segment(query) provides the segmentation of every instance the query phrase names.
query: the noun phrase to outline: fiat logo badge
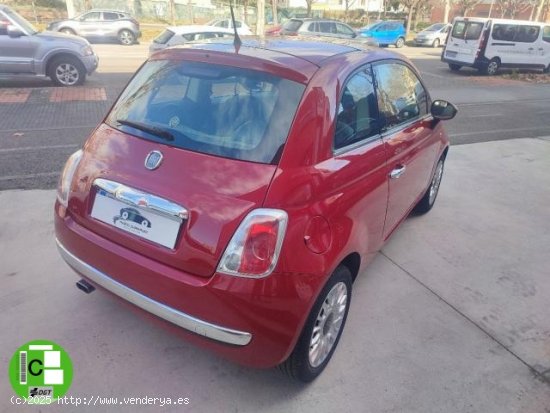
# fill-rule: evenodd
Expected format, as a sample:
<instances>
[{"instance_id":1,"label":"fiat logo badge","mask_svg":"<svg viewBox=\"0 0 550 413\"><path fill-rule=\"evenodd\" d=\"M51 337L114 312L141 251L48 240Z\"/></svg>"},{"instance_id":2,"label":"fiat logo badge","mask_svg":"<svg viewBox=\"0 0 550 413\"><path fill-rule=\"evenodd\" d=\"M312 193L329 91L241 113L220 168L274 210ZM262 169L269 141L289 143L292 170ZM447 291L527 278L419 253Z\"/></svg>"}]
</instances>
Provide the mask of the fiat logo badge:
<instances>
[{"instance_id":1,"label":"fiat logo badge","mask_svg":"<svg viewBox=\"0 0 550 413\"><path fill-rule=\"evenodd\" d=\"M158 168L162 162L163 156L161 152L156 150L150 152L145 159L145 167L150 170L154 170Z\"/></svg>"}]
</instances>

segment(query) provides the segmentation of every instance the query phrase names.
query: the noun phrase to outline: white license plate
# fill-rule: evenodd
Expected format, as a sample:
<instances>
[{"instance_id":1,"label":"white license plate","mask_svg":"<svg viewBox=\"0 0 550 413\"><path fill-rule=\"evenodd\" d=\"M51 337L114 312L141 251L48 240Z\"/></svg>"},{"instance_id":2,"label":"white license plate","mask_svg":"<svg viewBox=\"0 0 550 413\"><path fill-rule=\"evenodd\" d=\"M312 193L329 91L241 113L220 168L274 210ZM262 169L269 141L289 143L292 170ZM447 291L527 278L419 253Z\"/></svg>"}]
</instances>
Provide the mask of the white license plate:
<instances>
[{"instance_id":1,"label":"white license plate","mask_svg":"<svg viewBox=\"0 0 550 413\"><path fill-rule=\"evenodd\" d=\"M138 207L132 206L111 197L104 190L100 189L96 194L91 216L98 220L127 232L161 245L173 249L175 245L180 227L180 222L166 217L155 214Z\"/></svg>"},{"instance_id":2,"label":"white license plate","mask_svg":"<svg viewBox=\"0 0 550 413\"><path fill-rule=\"evenodd\" d=\"M455 51L447 51L446 54L447 57L455 57L457 56L457 52Z\"/></svg>"}]
</instances>

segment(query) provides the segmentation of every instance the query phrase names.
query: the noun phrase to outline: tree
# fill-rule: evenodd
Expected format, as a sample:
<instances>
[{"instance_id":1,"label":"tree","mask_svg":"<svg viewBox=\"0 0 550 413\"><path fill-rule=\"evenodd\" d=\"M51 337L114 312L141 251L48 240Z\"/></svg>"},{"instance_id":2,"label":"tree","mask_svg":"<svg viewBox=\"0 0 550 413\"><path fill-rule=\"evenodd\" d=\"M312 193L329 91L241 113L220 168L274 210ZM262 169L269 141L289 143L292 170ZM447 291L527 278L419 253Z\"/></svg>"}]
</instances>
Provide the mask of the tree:
<instances>
[{"instance_id":1,"label":"tree","mask_svg":"<svg viewBox=\"0 0 550 413\"><path fill-rule=\"evenodd\" d=\"M318 0L305 0L307 4L307 16L310 17L311 17L312 6L315 2L316 4Z\"/></svg>"},{"instance_id":2,"label":"tree","mask_svg":"<svg viewBox=\"0 0 550 413\"><path fill-rule=\"evenodd\" d=\"M457 0L456 3L459 7L462 16L467 16L468 12L469 12L476 7L475 6L479 4L482 0Z\"/></svg>"},{"instance_id":3,"label":"tree","mask_svg":"<svg viewBox=\"0 0 550 413\"><path fill-rule=\"evenodd\" d=\"M501 18L508 17L514 19L518 13L525 11L532 6L534 8L536 4L536 0L495 0L501 12Z\"/></svg>"},{"instance_id":4,"label":"tree","mask_svg":"<svg viewBox=\"0 0 550 413\"><path fill-rule=\"evenodd\" d=\"M345 13L345 19L346 23L348 21L349 13L349 9L355 4L356 0L342 0L344 1Z\"/></svg>"},{"instance_id":5,"label":"tree","mask_svg":"<svg viewBox=\"0 0 550 413\"><path fill-rule=\"evenodd\" d=\"M536 14L534 18L534 21L539 21L541 17L542 12L544 8L545 0L540 0L540 1L537 8Z\"/></svg>"},{"instance_id":6,"label":"tree","mask_svg":"<svg viewBox=\"0 0 550 413\"><path fill-rule=\"evenodd\" d=\"M277 4L277 0L273 0L271 1L272 5L272 9L273 23L274 25L278 25L278 13Z\"/></svg>"},{"instance_id":7,"label":"tree","mask_svg":"<svg viewBox=\"0 0 550 413\"><path fill-rule=\"evenodd\" d=\"M421 0L402 0L400 3L408 14L407 16L406 25L406 33L408 34L410 31L411 22L414 10L420 1Z\"/></svg>"}]
</instances>

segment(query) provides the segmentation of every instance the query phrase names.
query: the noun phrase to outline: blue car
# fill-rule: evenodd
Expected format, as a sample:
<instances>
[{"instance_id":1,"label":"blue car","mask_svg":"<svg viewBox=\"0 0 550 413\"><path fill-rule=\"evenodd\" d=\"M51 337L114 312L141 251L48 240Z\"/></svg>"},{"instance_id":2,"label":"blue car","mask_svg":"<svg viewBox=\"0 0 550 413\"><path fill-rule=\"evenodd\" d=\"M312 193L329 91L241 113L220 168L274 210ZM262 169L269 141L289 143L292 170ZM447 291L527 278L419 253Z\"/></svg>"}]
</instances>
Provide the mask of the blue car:
<instances>
[{"instance_id":1,"label":"blue car","mask_svg":"<svg viewBox=\"0 0 550 413\"><path fill-rule=\"evenodd\" d=\"M359 29L358 32L361 37L371 38L379 44L379 46L387 46L391 44L395 45L395 47L399 48L403 47L405 43L406 31L402 22L394 21L384 21L380 22L377 22Z\"/></svg>"}]
</instances>

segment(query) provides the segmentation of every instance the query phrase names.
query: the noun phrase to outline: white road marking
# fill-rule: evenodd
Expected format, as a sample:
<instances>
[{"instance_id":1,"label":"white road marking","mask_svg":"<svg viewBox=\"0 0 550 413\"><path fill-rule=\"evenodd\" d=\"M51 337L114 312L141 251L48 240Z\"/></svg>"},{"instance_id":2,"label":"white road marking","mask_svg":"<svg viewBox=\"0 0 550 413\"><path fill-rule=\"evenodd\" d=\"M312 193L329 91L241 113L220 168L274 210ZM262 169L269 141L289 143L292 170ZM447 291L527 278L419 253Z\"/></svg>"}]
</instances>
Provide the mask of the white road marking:
<instances>
[{"instance_id":1,"label":"white road marking","mask_svg":"<svg viewBox=\"0 0 550 413\"><path fill-rule=\"evenodd\" d=\"M471 115L467 117L472 118L477 118L488 117L492 117L505 116L502 114L480 114L478 115Z\"/></svg>"},{"instance_id":2,"label":"white road marking","mask_svg":"<svg viewBox=\"0 0 550 413\"><path fill-rule=\"evenodd\" d=\"M40 146L20 147L12 148L0 149L0 153L22 152L27 151L42 150L55 149L76 148L80 146L76 144L64 144L66 145L62 145Z\"/></svg>"},{"instance_id":3,"label":"white road marking","mask_svg":"<svg viewBox=\"0 0 550 413\"><path fill-rule=\"evenodd\" d=\"M61 172L59 170L58 172L54 172L40 173L25 175L18 175L6 176L0 177L0 181L5 181L23 179L30 179L40 177L59 176Z\"/></svg>"},{"instance_id":4,"label":"white road marking","mask_svg":"<svg viewBox=\"0 0 550 413\"><path fill-rule=\"evenodd\" d=\"M484 130L478 131L453 134L449 135L452 137L469 136L480 134L493 134L511 132L517 132L535 130L548 130L549 128L542 126L541 127L519 128L511 129L513 128L507 129Z\"/></svg>"}]
</instances>

